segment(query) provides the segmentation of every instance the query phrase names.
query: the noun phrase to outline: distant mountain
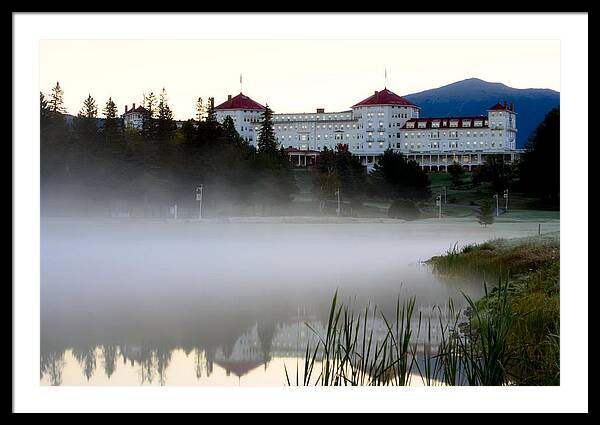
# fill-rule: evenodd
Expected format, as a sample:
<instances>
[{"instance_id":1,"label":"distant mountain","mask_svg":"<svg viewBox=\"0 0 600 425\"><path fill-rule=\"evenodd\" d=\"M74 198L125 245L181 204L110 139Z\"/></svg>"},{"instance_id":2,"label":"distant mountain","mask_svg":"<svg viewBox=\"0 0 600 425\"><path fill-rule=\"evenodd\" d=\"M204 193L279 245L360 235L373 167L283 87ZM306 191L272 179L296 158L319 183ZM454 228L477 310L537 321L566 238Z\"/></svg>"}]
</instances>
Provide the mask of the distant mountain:
<instances>
[{"instance_id":1,"label":"distant mountain","mask_svg":"<svg viewBox=\"0 0 600 425\"><path fill-rule=\"evenodd\" d=\"M470 78L441 87L403 96L421 108L420 116L427 117L462 116L483 115L487 114L486 110L499 101L513 102L517 118L517 147L521 148L525 146L531 134L543 119L545 114L554 107L559 106L560 100L560 93L550 89L518 89L507 86L501 83L493 83L474 78Z\"/></svg>"}]
</instances>

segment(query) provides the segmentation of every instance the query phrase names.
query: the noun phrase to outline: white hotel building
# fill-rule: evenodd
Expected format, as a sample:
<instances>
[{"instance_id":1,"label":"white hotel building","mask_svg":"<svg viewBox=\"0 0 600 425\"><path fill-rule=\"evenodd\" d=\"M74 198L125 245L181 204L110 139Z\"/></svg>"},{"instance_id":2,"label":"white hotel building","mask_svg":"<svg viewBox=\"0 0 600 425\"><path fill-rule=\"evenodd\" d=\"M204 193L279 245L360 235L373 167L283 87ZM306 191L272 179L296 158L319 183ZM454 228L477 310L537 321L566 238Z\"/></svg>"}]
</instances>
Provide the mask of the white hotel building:
<instances>
[{"instance_id":1,"label":"white hotel building","mask_svg":"<svg viewBox=\"0 0 600 425\"><path fill-rule=\"evenodd\" d=\"M338 112L326 112L322 108L313 113L290 113L273 115L274 130L280 145L287 149L292 161L301 166L313 164L316 158L324 148L333 149L340 143L348 145L350 152L358 157L370 169L386 149L390 148L417 162L425 169L443 171L455 161L470 169L484 163L487 155L503 155L507 161L514 161L521 151L516 148L516 116L513 105L499 102L486 111L486 116L421 118L418 106L385 88L352 106L350 110ZM217 120L222 123L226 116L231 116L240 135L256 147L261 124L261 115L265 107L241 93L214 108Z\"/></svg>"}]
</instances>

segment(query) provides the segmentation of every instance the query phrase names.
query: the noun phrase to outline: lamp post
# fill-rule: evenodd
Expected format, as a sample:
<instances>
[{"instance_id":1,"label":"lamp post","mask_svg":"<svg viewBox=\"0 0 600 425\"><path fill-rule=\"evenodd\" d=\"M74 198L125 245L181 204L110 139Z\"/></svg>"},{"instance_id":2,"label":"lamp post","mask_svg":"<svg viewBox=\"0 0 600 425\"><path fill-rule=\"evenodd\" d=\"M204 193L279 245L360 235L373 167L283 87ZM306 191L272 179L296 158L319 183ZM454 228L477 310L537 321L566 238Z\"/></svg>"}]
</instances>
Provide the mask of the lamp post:
<instances>
[{"instance_id":1,"label":"lamp post","mask_svg":"<svg viewBox=\"0 0 600 425\"><path fill-rule=\"evenodd\" d=\"M337 206L336 213L339 218L341 212L340 199L340 189L338 188L335 193L337 196Z\"/></svg>"},{"instance_id":2,"label":"lamp post","mask_svg":"<svg viewBox=\"0 0 600 425\"><path fill-rule=\"evenodd\" d=\"M202 200L203 190L203 186L202 184L197 187L196 188L196 200L199 201L199 218L201 221L202 217Z\"/></svg>"},{"instance_id":3,"label":"lamp post","mask_svg":"<svg viewBox=\"0 0 600 425\"><path fill-rule=\"evenodd\" d=\"M493 198L496 199L496 217L500 216L499 215L499 198L498 194L494 194Z\"/></svg>"},{"instance_id":4,"label":"lamp post","mask_svg":"<svg viewBox=\"0 0 600 425\"><path fill-rule=\"evenodd\" d=\"M444 198L444 204L447 204L447 191L446 186L443 186Z\"/></svg>"},{"instance_id":5,"label":"lamp post","mask_svg":"<svg viewBox=\"0 0 600 425\"><path fill-rule=\"evenodd\" d=\"M509 193L508 189L505 189L504 192L503 196L506 201L505 202L505 211L508 212L509 194Z\"/></svg>"},{"instance_id":6,"label":"lamp post","mask_svg":"<svg viewBox=\"0 0 600 425\"><path fill-rule=\"evenodd\" d=\"M441 195L437 195L436 200L436 206L439 207L438 218L441 219Z\"/></svg>"}]
</instances>

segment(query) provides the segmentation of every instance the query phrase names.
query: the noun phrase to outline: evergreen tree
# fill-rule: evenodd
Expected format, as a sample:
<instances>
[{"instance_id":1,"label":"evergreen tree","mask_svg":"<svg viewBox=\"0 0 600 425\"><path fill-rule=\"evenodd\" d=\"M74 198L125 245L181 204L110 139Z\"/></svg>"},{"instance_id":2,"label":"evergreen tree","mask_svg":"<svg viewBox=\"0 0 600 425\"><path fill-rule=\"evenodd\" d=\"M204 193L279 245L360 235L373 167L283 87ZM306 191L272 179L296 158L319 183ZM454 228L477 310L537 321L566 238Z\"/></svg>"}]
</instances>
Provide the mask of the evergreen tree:
<instances>
[{"instance_id":1,"label":"evergreen tree","mask_svg":"<svg viewBox=\"0 0 600 425\"><path fill-rule=\"evenodd\" d=\"M243 141L241 137L237 131L233 119L228 115L224 120L222 125L223 127L224 136L227 142L232 143L240 143Z\"/></svg>"},{"instance_id":2,"label":"evergreen tree","mask_svg":"<svg viewBox=\"0 0 600 425\"><path fill-rule=\"evenodd\" d=\"M209 100L208 105L206 109L206 116L205 121L209 123L215 123L217 122L216 118L216 114L214 106L214 98L210 97Z\"/></svg>"},{"instance_id":3,"label":"evergreen tree","mask_svg":"<svg viewBox=\"0 0 600 425\"><path fill-rule=\"evenodd\" d=\"M195 126L196 122L192 119L188 119L190 120L185 121L182 127L182 131L184 142L192 142L196 137L196 128Z\"/></svg>"},{"instance_id":4,"label":"evergreen tree","mask_svg":"<svg viewBox=\"0 0 600 425\"><path fill-rule=\"evenodd\" d=\"M427 173L414 161L407 161L405 156L388 148L379 158L379 162L374 166L374 171L369 175L370 185L370 191L372 195L386 199L412 199L417 200L431 197L429 188L430 182Z\"/></svg>"},{"instance_id":5,"label":"evergreen tree","mask_svg":"<svg viewBox=\"0 0 600 425\"><path fill-rule=\"evenodd\" d=\"M204 119L206 111L204 106L202 97L199 97L196 104L196 121L200 122Z\"/></svg>"},{"instance_id":6,"label":"evergreen tree","mask_svg":"<svg viewBox=\"0 0 600 425\"><path fill-rule=\"evenodd\" d=\"M50 107L48 102L45 98L44 94L40 91L40 125L41 129L43 129L48 125L50 118Z\"/></svg>"},{"instance_id":7,"label":"evergreen tree","mask_svg":"<svg viewBox=\"0 0 600 425\"><path fill-rule=\"evenodd\" d=\"M54 87L53 87L49 103L48 103L50 111L54 113L59 113L63 114L67 112L64 106L64 93L58 81Z\"/></svg>"},{"instance_id":8,"label":"evergreen tree","mask_svg":"<svg viewBox=\"0 0 600 425\"><path fill-rule=\"evenodd\" d=\"M152 91L150 94L144 96L144 107L146 110L144 114L142 125L142 136L146 139L153 139L156 135L156 122L155 118L156 114L157 102L156 97Z\"/></svg>"},{"instance_id":9,"label":"evergreen tree","mask_svg":"<svg viewBox=\"0 0 600 425\"><path fill-rule=\"evenodd\" d=\"M461 186L462 182L462 177L464 173L464 171L463 166L456 162L453 162L449 167L448 165L448 170L447 170L451 177L451 181L454 187Z\"/></svg>"},{"instance_id":10,"label":"evergreen tree","mask_svg":"<svg viewBox=\"0 0 600 425\"><path fill-rule=\"evenodd\" d=\"M480 208L477 217L478 222L482 225L486 226L493 223L494 219L491 202L487 198L480 202Z\"/></svg>"},{"instance_id":11,"label":"evergreen tree","mask_svg":"<svg viewBox=\"0 0 600 425\"><path fill-rule=\"evenodd\" d=\"M520 178L519 185L522 191L538 197L548 204L559 205L560 181L560 108L554 108L546 114L544 119L536 129L529 141L522 159L518 167L518 173Z\"/></svg>"},{"instance_id":12,"label":"evergreen tree","mask_svg":"<svg viewBox=\"0 0 600 425\"><path fill-rule=\"evenodd\" d=\"M474 170L473 177L473 183L477 184L483 182L487 182L491 183L493 189L498 192L501 192L511 186L516 176L516 169L514 165L505 161L503 155L499 154L486 155L486 162Z\"/></svg>"},{"instance_id":13,"label":"evergreen tree","mask_svg":"<svg viewBox=\"0 0 600 425\"><path fill-rule=\"evenodd\" d=\"M84 101L82 109L79 112L74 124L75 130L80 139L89 141L90 140L94 140L97 134L97 117L98 109L95 100L89 95Z\"/></svg>"},{"instance_id":14,"label":"evergreen tree","mask_svg":"<svg viewBox=\"0 0 600 425\"><path fill-rule=\"evenodd\" d=\"M176 125L173 119L173 115L168 105L166 90L163 88L160 95L160 99L158 105L157 130L158 137L163 140L168 140L172 138L174 130L176 129Z\"/></svg>"},{"instance_id":15,"label":"evergreen tree","mask_svg":"<svg viewBox=\"0 0 600 425\"><path fill-rule=\"evenodd\" d=\"M275 156L277 153L277 142L274 131L273 126L272 115L273 113L267 104L262 114L262 124L259 135L258 140L258 150L259 154L266 155L270 155Z\"/></svg>"},{"instance_id":16,"label":"evergreen tree","mask_svg":"<svg viewBox=\"0 0 600 425\"><path fill-rule=\"evenodd\" d=\"M118 108L110 96L102 112L105 116L103 128L103 135L105 139L110 140L120 138L122 128L119 121L118 112Z\"/></svg>"}]
</instances>

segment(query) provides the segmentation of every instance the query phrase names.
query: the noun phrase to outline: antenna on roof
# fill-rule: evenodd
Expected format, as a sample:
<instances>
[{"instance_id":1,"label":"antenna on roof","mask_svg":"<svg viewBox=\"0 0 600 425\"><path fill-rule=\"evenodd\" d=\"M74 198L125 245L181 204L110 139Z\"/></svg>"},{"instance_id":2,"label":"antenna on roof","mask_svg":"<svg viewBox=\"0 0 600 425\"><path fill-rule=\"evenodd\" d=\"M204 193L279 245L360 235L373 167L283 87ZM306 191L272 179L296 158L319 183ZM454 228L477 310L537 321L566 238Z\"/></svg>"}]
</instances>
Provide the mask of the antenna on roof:
<instances>
[{"instance_id":1,"label":"antenna on roof","mask_svg":"<svg viewBox=\"0 0 600 425\"><path fill-rule=\"evenodd\" d=\"M385 69L384 72L384 87L386 90L387 86L387 68L383 68Z\"/></svg>"},{"instance_id":2,"label":"antenna on roof","mask_svg":"<svg viewBox=\"0 0 600 425\"><path fill-rule=\"evenodd\" d=\"M242 75L240 72L240 93L242 93Z\"/></svg>"}]
</instances>

